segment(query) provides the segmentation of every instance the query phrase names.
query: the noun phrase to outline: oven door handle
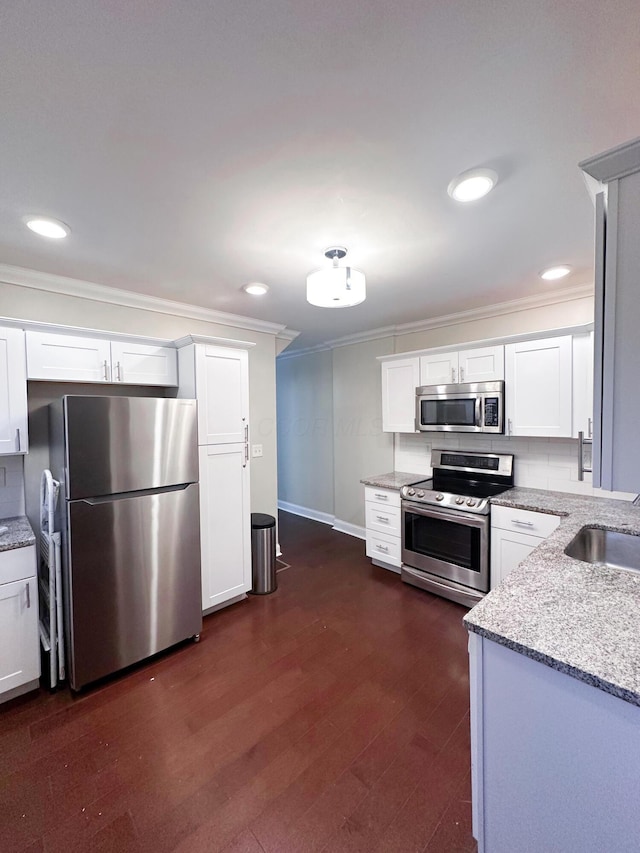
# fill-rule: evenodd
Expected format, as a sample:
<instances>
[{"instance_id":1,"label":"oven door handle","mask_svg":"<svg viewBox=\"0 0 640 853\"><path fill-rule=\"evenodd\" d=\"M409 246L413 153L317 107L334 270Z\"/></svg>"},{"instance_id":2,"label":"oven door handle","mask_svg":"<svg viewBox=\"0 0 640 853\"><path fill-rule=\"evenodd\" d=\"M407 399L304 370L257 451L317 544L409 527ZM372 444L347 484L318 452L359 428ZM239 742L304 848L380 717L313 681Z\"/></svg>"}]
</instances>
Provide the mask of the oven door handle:
<instances>
[{"instance_id":1,"label":"oven door handle","mask_svg":"<svg viewBox=\"0 0 640 853\"><path fill-rule=\"evenodd\" d=\"M468 527L474 527L479 528L488 527L490 522L490 516L470 513L437 507L432 508L427 506L419 505L408 502L403 502L402 509L403 516L409 513L424 517L439 519L461 524Z\"/></svg>"}]
</instances>

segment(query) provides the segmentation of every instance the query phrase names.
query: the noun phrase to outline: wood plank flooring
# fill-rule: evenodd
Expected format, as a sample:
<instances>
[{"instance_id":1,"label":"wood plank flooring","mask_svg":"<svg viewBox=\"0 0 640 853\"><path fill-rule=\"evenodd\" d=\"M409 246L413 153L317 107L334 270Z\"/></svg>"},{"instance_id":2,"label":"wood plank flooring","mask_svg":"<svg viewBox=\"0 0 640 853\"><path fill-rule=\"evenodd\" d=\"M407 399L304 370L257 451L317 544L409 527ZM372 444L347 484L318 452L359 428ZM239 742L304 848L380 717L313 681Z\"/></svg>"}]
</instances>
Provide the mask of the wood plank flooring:
<instances>
[{"instance_id":1,"label":"wood plank flooring","mask_svg":"<svg viewBox=\"0 0 640 853\"><path fill-rule=\"evenodd\" d=\"M206 618L201 643L188 643L74 697L64 689L52 695L45 691L0 706L0 851L11 851L117 851L261 853L349 852L386 853L475 851L471 833L467 637L461 622L464 608L400 583L398 576L372 566L364 555L364 543L311 521L282 512L279 531L284 560L292 567L278 574L279 591L269 596L251 598Z\"/></svg>"}]
</instances>

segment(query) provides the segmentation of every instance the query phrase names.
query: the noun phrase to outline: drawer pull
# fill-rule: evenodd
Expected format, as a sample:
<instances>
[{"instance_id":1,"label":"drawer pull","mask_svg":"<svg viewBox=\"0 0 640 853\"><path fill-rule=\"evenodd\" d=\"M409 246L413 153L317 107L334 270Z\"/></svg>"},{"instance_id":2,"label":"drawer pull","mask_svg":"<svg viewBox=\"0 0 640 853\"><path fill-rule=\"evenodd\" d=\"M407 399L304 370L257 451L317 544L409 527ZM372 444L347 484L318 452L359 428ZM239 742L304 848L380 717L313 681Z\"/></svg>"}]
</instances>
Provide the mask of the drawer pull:
<instances>
[{"instance_id":1,"label":"drawer pull","mask_svg":"<svg viewBox=\"0 0 640 853\"><path fill-rule=\"evenodd\" d=\"M388 495L376 492L375 494L374 492L375 497L381 500L388 500Z\"/></svg>"},{"instance_id":2,"label":"drawer pull","mask_svg":"<svg viewBox=\"0 0 640 853\"><path fill-rule=\"evenodd\" d=\"M30 587L29 582L27 582L25 586L26 588L26 596L27 608L31 608Z\"/></svg>"},{"instance_id":3,"label":"drawer pull","mask_svg":"<svg viewBox=\"0 0 640 853\"><path fill-rule=\"evenodd\" d=\"M377 550L387 553L388 553L389 549L388 546L384 546L379 544L376 545Z\"/></svg>"},{"instance_id":4,"label":"drawer pull","mask_svg":"<svg viewBox=\"0 0 640 853\"><path fill-rule=\"evenodd\" d=\"M535 524L533 522L520 520L518 519L512 519L511 521L513 525L514 524L531 528L535 527Z\"/></svg>"},{"instance_id":5,"label":"drawer pull","mask_svg":"<svg viewBox=\"0 0 640 853\"><path fill-rule=\"evenodd\" d=\"M380 522L389 524L389 518L384 516L378 515L377 514L376 519Z\"/></svg>"}]
</instances>

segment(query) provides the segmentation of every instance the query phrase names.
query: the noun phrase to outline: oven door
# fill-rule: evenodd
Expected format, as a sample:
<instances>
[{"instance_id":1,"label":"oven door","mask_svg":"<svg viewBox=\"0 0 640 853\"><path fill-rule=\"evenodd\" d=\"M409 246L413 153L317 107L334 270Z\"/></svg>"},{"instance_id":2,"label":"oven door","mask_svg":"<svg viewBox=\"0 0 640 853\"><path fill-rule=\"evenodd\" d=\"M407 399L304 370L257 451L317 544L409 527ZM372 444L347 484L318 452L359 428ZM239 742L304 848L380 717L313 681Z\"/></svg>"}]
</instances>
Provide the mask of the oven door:
<instances>
[{"instance_id":1,"label":"oven door","mask_svg":"<svg viewBox=\"0 0 640 853\"><path fill-rule=\"evenodd\" d=\"M489 592L489 515L478 515L441 508L402 502L402 562L406 565L442 578L454 581L482 592Z\"/></svg>"}]
</instances>

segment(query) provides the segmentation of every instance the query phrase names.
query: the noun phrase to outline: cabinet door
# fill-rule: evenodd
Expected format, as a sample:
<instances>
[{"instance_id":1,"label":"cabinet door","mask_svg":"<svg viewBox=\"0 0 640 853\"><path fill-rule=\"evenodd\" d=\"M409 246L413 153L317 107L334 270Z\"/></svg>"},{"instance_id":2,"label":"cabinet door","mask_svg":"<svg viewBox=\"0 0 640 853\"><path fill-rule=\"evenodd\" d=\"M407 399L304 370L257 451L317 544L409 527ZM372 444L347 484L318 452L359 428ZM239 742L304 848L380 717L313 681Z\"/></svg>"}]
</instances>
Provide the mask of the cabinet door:
<instances>
[{"instance_id":1,"label":"cabinet door","mask_svg":"<svg viewBox=\"0 0 640 853\"><path fill-rule=\"evenodd\" d=\"M485 347L460 351L458 355L459 367L459 382L482 382L504 380L504 346L499 345L492 347Z\"/></svg>"},{"instance_id":2,"label":"cabinet door","mask_svg":"<svg viewBox=\"0 0 640 853\"><path fill-rule=\"evenodd\" d=\"M27 412L27 390L24 343L24 331L16 329L2 328L0 332L0 456L28 452Z\"/></svg>"},{"instance_id":3,"label":"cabinet door","mask_svg":"<svg viewBox=\"0 0 640 853\"><path fill-rule=\"evenodd\" d=\"M498 586L505 578L512 571L542 542L543 538L517 532L508 531L491 527L491 588Z\"/></svg>"},{"instance_id":4,"label":"cabinet door","mask_svg":"<svg viewBox=\"0 0 640 853\"><path fill-rule=\"evenodd\" d=\"M420 357L420 385L424 386L428 385L445 384L449 384L458 382L458 352L447 352L449 353L428 354Z\"/></svg>"},{"instance_id":5,"label":"cabinet door","mask_svg":"<svg viewBox=\"0 0 640 853\"><path fill-rule=\"evenodd\" d=\"M572 354L571 335L534 341L521 342L505 345L507 435L562 437L572 437Z\"/></svg>"},{"instance_id":6,"label":"cabinet door","mask_svg":"<svg viewBox=\"0 0 640 853\"><path fill-rule=\"evenodd\" d=\"M573 432L573 437L577 438L579 430L583 432L585 438L591 439L593 435L593 387L594 357L593 333L582 335L574 336L572 340L573 376L573 416L572 420Z\"/></svg>"},{"instance_id":7,"label":"cabinet door","mask_svg":"<svg viewBox=\"0 0 640 853\"><path fill-rule=\"evenodd\" d=\"M111 359L114 381L130 384L173 386L177 385L177 354L175 348L131 343L114 342L111 345Z\"/></svg>"},{"instance_id":8,"label":"cabinet door","mask_svg":"<svg viewBox=\"0 0 640 853\"><path fill-rule=\"evenodd\" d=\"M248 442L248 351L199 344L196 349L196 396L198 400L198 441L200 445Z\"/></svg>"},{"instance_id":9,"label":"cabinet door","mask_svg":"<svg viewBox=\"0 0 640 853\"><path fill-rule=\"evenodd\" d=\"M420 383L419 364L418 356L410 358L382 362L382 430L388 432L415 432L416 390Z\"/></svg>"},{"instance_id":10,"label":"cabinet door","mask_svg":"<svg viewBox=\"0 0 640 853\"><path fill-rule=\"evenodd\" d=\"M27 579L0 585L0 694L39 678L40 670L38 623L38 603L35 577Z\"/></svg>"},{"instance_id":11,"label":"cabinet door","mask_svg":"<svg viewBox=\"0 0 640 853\"><path fill-rule=\"evenodd\" d=\"M245 456L245 445L223 445L204 446L199 448L200 472L200 508L202 559L202 590L203 612L244 593L251 588L251 541L249 487L249 466Z\"/></svg>"},{"instance_id":12,"label":"cabinet door","mask_svg":"<svg viewBox=\"0 0 640 853\"><path fill-rule=\"evenodd\" d=\"M49 333L26 332L27 356L27 375L29 379L78 382L111 382L111 361L110 342L106 340L80 337Z\"/></svg>"}]
</instances>

